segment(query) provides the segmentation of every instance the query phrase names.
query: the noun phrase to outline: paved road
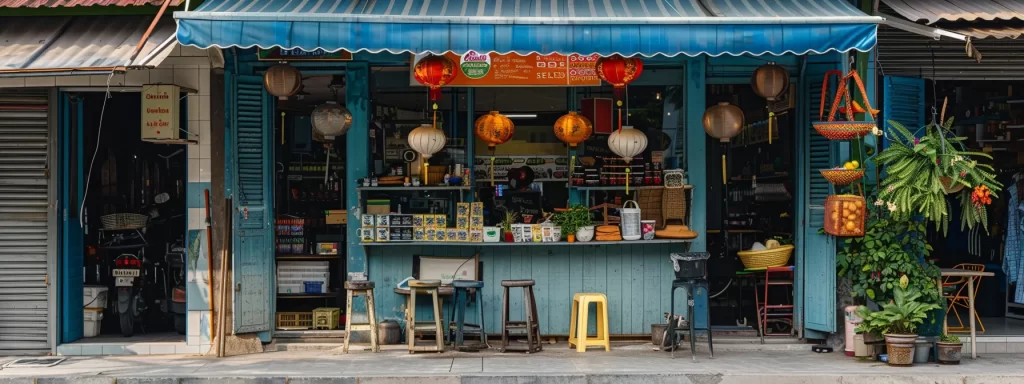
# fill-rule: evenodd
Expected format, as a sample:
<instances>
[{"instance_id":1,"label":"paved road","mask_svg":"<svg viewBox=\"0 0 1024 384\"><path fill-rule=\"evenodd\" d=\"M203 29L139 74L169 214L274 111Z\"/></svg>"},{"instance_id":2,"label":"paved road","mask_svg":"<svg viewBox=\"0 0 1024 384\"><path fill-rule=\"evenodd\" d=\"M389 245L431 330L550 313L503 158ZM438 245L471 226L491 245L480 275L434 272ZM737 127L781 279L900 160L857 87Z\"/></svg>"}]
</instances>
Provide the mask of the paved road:
<instances>
[{"instance_id":1,"label":"paved road","mask_svg":"<svg viewBox=\"0 0 1024 384\"><path fill-rule=\"evenodd\" d=\"M345 355L334 352L279 352L219 359L195 356L143 356L73 357L55 367L45 368L6 368L0 371L0 384L121 383L290 383L350 383L369 384L402 383L434 384L479 383L521 384L534 383L608 383L751 384L852 383L981 384L1024 383L1024 355L990 355L958 366L918 365L907 368L894 368L875 362L861 362L837 353L820 355L809 352L725 352L710 360L701 352L694 363L687 352L681 352L674 361L665 354L644 349L618 350L608 353L596 350L581 354L549 346L541 354L456 353L411 355L401 351L387 351L377 354L361 351Z\"/></svg>"}]
</instances>

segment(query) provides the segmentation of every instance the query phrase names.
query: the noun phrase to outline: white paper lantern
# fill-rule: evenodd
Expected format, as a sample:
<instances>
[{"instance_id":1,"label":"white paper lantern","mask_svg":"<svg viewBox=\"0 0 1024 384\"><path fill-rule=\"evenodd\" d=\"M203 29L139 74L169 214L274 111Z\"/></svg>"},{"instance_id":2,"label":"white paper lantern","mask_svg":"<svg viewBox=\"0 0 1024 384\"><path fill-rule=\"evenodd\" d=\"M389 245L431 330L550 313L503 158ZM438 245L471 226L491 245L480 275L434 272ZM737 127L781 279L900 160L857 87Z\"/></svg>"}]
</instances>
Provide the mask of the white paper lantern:
<instances>
[{"instance_id":1,"label":"white paper lantern","mask_svg":"<svg viewBox=\"0 0 1024 384\"><path fill-rule=\"evenodd\" d=\"M352 115L347 109L333 102L328 102L325 104L321 105L314 109L311 116L311 121L313 128L327 139L330 140L338 136L344 135L350 128L352 124Z\"/></svg>"},{"instance_id":2,"label":"white paper lantern","mask_svg":"<svg viewBox=\"0 0 1024 384\"><path fill-rule=\"evenodd\" d=\"M622 129L614 131L608 138L608 146L610 150L624 159L630 161L645 150L648 142L646 135L642 132L633 128L632 126L623 126Z\"/></svg>"},{"instance_id":3,"label":"white paper lantern","mask_svg":"<svg viewBox=\"0 0 1024 384\"><path fill-rule=\"evenodd\" d=\"M421 155L424 159L428 159L443 148L446 142L446 137L443 131L435 128L430 124L424 124L410 132L408 139L408 143L410 147Z\"/></svg>"}]
</instances>

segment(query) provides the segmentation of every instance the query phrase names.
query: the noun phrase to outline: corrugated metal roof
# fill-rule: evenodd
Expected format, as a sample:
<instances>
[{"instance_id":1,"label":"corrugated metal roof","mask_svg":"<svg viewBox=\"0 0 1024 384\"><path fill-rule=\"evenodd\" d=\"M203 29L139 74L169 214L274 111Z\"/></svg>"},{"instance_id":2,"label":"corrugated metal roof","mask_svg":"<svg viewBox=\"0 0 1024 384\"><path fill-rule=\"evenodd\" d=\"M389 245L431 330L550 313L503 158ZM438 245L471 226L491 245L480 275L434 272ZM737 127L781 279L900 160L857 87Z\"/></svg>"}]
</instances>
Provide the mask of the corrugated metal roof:
<instances>
[{"instance_id":1,"label":"corrugated metal roof","mask_svg":"<svg viewBox=\"0 0 1024 384\"><path fill-rule=\"evenodd\" d=\"M159 22L133 63L127 63L152 20L152 16L85 16L79 17L0 17L0 72L104 69L129 66L156 66L158 62L141 62L156 49L165 49L168 41L174 38L175 26L173 19L165 18ZM152 57L161 58L167 56L155 55Z\"/></svg>"},{"instance_id":2,"label":"corrugated metal roof","mask_svg":"<svg viewBox=\"0 0 1024 384\"><path fill-rule=\"evenodd\" d=\"M0 8L17 8L64 7L91 6L133 6L152 5L157 6L162 5L163 0L0 0ZM171 0L170 6L176 6L183 2L183 0Z\"/></svg>"},{"instance_id":3,"label":"corrugated metal roof","mask_svg":"<svg viewBox=\"0 0 1024 384\"><path fill-rule=\"evenodd\" d=\"M1024 25L1016 26L971 26L944 28L948 30L966 35L976 39L992 38L999 39L1017 39L1024 34Z\"/></svg>"},{"instance_id":4,"label":"corrugated metal roof","mask_svg":"<svg viewBox=\"0 0 1024 384\"><path fill-rule=\"evenodd\" d=\"M934 40L930 38L899 30L883 25L878 29L877 59L881 74L927 78L938 80L1024 80L1024 55L1019 54L1024 48L1024 40L1004 39L987 39L972 42L973 46L983 55L980 64L973 58L967 56L965 42L949 39Z\"/></svg>"},{"instance_id":5,"label":"corrugated metal roof","mask_svg":"<svg viewBox=\"0 0 1024 384\"><path fill-rule=\"evenodd\" d=\"M1017 19L1024 20L1024 0L880 0L902 16L912 21L923 22L930 24L942 21L1009 20Z\"/></svg>"}]
</instances>

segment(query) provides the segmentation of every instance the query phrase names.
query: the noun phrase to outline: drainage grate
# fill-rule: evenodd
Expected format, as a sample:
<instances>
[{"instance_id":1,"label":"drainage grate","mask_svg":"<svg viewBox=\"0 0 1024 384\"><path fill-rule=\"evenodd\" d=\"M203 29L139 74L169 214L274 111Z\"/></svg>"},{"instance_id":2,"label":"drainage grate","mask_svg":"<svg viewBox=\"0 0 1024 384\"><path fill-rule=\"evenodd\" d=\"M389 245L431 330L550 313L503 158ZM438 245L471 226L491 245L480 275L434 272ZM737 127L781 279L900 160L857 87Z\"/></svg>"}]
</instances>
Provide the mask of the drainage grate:
<instances>
[{"instance_id":1,"label":"drainage grate","mask_svg":"<svg viewBox=\"0 0 1024 384\"><path fill-rule=\"evenodd\" d=\"M37 358L25 358L14 360L3 365L4 368L38 368L51 367L61 363L67 358L64 357L41 357Z\"/></svg>"}]
</instances>

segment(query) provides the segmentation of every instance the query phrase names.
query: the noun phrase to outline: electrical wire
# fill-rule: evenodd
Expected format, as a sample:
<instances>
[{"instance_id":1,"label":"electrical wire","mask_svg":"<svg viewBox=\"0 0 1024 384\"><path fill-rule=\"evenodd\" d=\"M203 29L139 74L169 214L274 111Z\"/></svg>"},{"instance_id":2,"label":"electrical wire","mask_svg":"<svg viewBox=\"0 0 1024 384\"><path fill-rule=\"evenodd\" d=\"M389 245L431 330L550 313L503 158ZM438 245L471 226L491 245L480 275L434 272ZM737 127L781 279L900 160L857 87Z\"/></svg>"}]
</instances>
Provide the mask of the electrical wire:
<instances>
[{"instance_id":1,"label":"electrical wire","mask_svg":"<svg viewBox=\"0 0 1024 384\"><path fill-rule=\"evenodd\" d=\"M102 134L103 123L107 102L112 96L110 92L110 84L115 72L113 69L108 76L105 89L103 102L101 108L97 132L95 148L89 164L89 171L87 174L84 192L78 215L80 227L85 227L84 220L84 209L88 197L89 187L96 157L100 146Z\"/></svg>"}]
</instances>

